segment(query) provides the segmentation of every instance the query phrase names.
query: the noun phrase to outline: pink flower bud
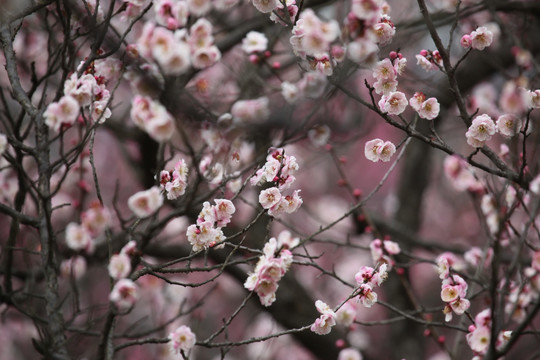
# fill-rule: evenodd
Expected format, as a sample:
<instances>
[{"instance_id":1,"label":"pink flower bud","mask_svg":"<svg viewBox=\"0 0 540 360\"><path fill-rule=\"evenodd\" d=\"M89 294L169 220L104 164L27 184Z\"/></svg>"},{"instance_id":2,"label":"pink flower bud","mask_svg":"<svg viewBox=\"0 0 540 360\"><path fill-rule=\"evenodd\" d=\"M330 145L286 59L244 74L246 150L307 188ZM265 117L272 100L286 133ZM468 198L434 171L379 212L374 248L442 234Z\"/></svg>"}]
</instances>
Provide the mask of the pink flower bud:
<instances>
[{"instance_id":1,"label":"pink flower bud","mask_svg":"<svg viewBox=\"0 0 540 360\"><path fill-rule=\"evenodd\" d=\"M428 55L428 51L424 49L423 48L420 52L420 55L424 56L424 57Z\"/></svg>"},{"instance_id":2,"label":"pink flower bud","mask_svg":"<svg viewBox=\"0 0 540 360\"><path fill-rule=\"evenodd\" d=\"M470 48L471 44L471 40L470 35L466 34L461 38L460 43L463 48Z\"/></svg>"}]
</instances>

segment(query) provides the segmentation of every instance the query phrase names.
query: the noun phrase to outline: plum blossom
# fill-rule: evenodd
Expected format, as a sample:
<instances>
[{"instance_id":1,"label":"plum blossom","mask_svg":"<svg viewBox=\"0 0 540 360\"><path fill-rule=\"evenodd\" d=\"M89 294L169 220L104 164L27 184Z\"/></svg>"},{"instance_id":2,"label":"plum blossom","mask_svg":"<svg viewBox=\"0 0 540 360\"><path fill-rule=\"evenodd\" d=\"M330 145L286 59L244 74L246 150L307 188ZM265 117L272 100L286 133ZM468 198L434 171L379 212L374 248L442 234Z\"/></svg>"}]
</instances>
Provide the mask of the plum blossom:
<instances>
[{"instance_id":1,"label":"plum blossom","mask_svg":"<svg viewBox=\"0 0 540 360\"><path fill-rule=\"evenodd\" d=\"M57 102L50 103L47 108L43 114L45 120L45 124L55 132L59 132L63 125L72 125L76 121L79 114L79 102L73 97L69 95L64 96Z\"/></svg>"},{"instance_id":2,"label":"plum blossom","mask_svg":"<svg viewBox=\"0 0 540 360\"><path fill-rule=\"evenodd\" d=\"M208 202L204 202L203 207L197 218L197 223L190 225L187 229L186 235L192 247L195 252L212 247L224 241L225 237L222 230L231 220L232 214L234 214L236 210L234 205L230 200L224 199L214 199L215 205L212 205Z\"/></svg>"},{"instance_id":3,"label":"plum blossom","mask_svg":"<svg viewBox=\"0 0 540 360\"><path fill-rule=\"evenodd\" d=\"M263 13L269 13L276 9L279 5L279 1L277 0L253 0L253 4L257 10L258 10Z\"/></svg>"},{"instance_id":4,"label":"plum blossom","mask_svg":"<svg viewBox=\"0 0 540 360\"><path fill-rule=\"evenodd\" d=\"M351 299L343 304L336 312L336 322L341 325L345 326L349 326L353 323L356 318L357 310L357 305Z\"/></svg>"},{"instance_id":5,"label":"plum blossom","mask_svg":"<svg viewBox=\"0 0 540 360\"><path fill-rule=\"evenodd\" d=\"M492 135L496 134L497 128L494 122L489 115L485 114L478 116L474 118L471 125L466 133L467 143L474 147L482 147L486 141L490 140Z\"/></svg>"},{"instance_id":6,"label":"plum blossom","mask_svg":"<svg viewBox=\"0 0 540 360\"><path fill-rule=\"evenodd\" d=\"M420 117L428 120L432 120L438 116L440 110L440 106L436 98L432 97L422 102L422 103L417 111Z\"/></svg>"},{"instance_id":7,"label":"plum blossom","mask_svg":"<svg viewBox=\"0 0 540 360\"><path fill-rule=\"evenodd\" d=\"M90 245L92 241L91 237L88 231L82 226L76 223L72 222L67 225L65 238L66 244L70 249L77 251L87 249Z\"/></svg>"},{"instance_id":8,"label":"plum blossom","mask_svg":"<svg viewBox=\"0 0 540 360\"><path fill-rule=\"evenodd\" d=\"M382 103L383 106L381 106L381 101L379 104L381 111L385 112L391 115L398 115L402 113L405 109L408 103L407 98L406 100L405 94L399 91L391 92L388 96L383 96L384 101Z\"/></svg>"},{"instance_id":9,"label":"plum blossom","mask_svg":"<svg viewBox=\"0 0 540 360\"><path fill-rule=\"evenodd\" d=\"M524 95L525 99L525 101L529 109L533 109L540 108L540 89L536 89L538 90L530 91L532 90L527 90Z\"/></svg>"},{"instance_id":10,"label":"plum blossom","mask_svg":"<svg viewBox=\"0 0 540 360\"><path fill-rule=\"evenodd\" d=\"M300 98L301 94L301 93L297 85L291 83L286 81L284 81L281 85L281 93L283 97L287 103L292 104L296 103L296 101Z\"/></svg>"},{"instance_id":11,"label":"plum blossom","mask_svg":"<svg viewBox=\"0 0 540 360\"><path fill-rule=\"evenodd\" d=\"M112 256L109 262L108 269L110 277L117 280L127 277L131 271L131 259L127 254L121 253L120 254L116 254Z\"/></svg>"},{"instance_id":12,"label":"plum blossom","mask_svg":"<svg viewBox=\"0 0 540 360\"><path fill-rule=\"evenodd\" d=\"M478 191L483 189L483 185L480 181L476 179L473 170L470 166L465 160L461 158L456 155L452 155L445 158L444 165L444 170L446 175L453 185L456 190L461 191L467 190L472 191Z\"/></svg>"},{"instance_id":13,"label":"plum blossom","mask_svg":"<svg viewBox=\"0 0 540 360\"><path fill-rule=\"evenodd\" d=\"M365 155L367 159L374 162L378 162L380 160L384 162L388 162L395 152L396 150L395 146L392 142L388 141L384 141L380 139L375 139L368 141L365 145Z\"/></svg>"},{"instance_id":14,"label":"plum blossom","mask_svg":"<svg viewBox=\"0 0 540 360\"><path fill-rule=\"evenodd\" d=\"M169 334L168 338L170 339L170 345L172 350L176 355L182 351L188 351L193 348L196 342L196 336L188 326L182 325L176 329L176 330Z\"/></svg>"},{"instance_id":15,"label":"plum blossom","mask_svg":"<svg viewBox=\"0 0 540 360\"><path fill-rule=\"evenodd\" d=\"M484 50L485 48L490 46L493 40L493 33L483 26L478 28L470 34L470 41L472 49L480 50Z\"/></svg>"},{"instance_id":16,"label":"plum blossom","mask_svg":"<svg viewBox=\"0 0 540 360\"><path fill-rule=\"evenodd\" d=\"M315 332L317 334L321 335L325 335L331 332L331 328L336 325L336 314L327 304L320 300L317 300L315 304L317 309L321 315L319 316L311 327L311 331Z\"/></svg>"},{"instance_id":17,"label":"plum blossom","mask_svg":"<svg viewBox=\"0 0 540 360\"><path fill-rule=\"evenodd\" d=\"M137 286L132 280L128 279L120 279L115 285L112 290L110 294L109 299L117 307L119 311L123 312L128 310L133 307L138 297L138 291Z\"/></svg>"},{"instance_id":18,"label":"plum blossom","mask_svg":"<svg viewBox=\"0 0 540 360\"><path fill-rule=\"evenodd\" d=\"M263 255L259 257L258 262L253 272L249 274L244 284L245 289L256 292L262 305L268 307L276 300L276 292L278 288L278 282L286 273L289 269L293 260L293 256L287 247L283 246L277 239L273 237L268 240L263 249ZM279 238L283 239L287 234L280 233Z\"/></svg>"},{"instance_id":19,"label":"plum blossom","mask_svg":"<svg viewBox=\"0 0 540 360\"><path fill-rule=\"evenodd\" d=\"M338 356L338 360L361 360L364 358L363 357L359 351L353 348L347 348L342 350L341 350Z\"/></svg>"},{"instance_id":20,"label":"plum blossom","mask_svg":"<svg viewBox=\"0 0 540 360\"><path fill-rule=\"evenodd\" d=\"M263 52L267 49L268 41L267 37L262 33L255 31L250 31L242 41L242 49L245 53L249 54L259 52Z\"/></svg>"},{"instance_id":21,"label":"plum blossom","mask_svg":"<svg viewBox=\"0 0 540 360\"><path fill-rule=\"evenodd\" d=\"M132 99L132 107L130 112L131 118L138 127L144 130L155 140L159 142L167 141L172 137L174 130L174 122L172 116L161 103L148 97L137 95Z\"/></svg>"},{"instance_id":22,"label":"plum blossom","mask_svg":"<svg viewBox=\"0 0 540 360\"><path fill-rule=\"evenodd\" d=\"M145 218L151 215L157 211L161 207L163 203L163 198L158 187L155 186L145 191L141 191L131 196L128 200L128 205L130 209L137 217L141 218Z\"/></svg>"},{"instance_id":23,"label":"plum blossom","mask_svg":"<svg viewBox=\"0 0 540 360\"><path fill-rule=\"evenodd\" d=\"M521 121L516 115L510 114L504 114L499 117L496 123L497 129L503 136L507 137L511 137L517 134L521 127Z\"/></svg>"},{"instance_id":24,"label":"plum blossom","mask_svg":"<svg viewBox=\"0 0 540 360\"><path fill-rule=\"evenodd\" d=\"M82 226L86 229L93 238L100 236L110 226L112 219L110 212L106 207L102 206L99 202L95 202L85 211L81 215L81 222Z\"/></svg>"},{"instance_id":25,"label":"plum blossom","mask_svg":"<svg viewBox=\"0 0 540 360\"><path fill-rule=\"evenodd\" d=\"M185 193L185 191L187 184L188 168L184 160L182 159L176 163L171 171L163 170L160 173L160 189L166 192L167 199L174 200Z\"/></svg>"}]
</instances>

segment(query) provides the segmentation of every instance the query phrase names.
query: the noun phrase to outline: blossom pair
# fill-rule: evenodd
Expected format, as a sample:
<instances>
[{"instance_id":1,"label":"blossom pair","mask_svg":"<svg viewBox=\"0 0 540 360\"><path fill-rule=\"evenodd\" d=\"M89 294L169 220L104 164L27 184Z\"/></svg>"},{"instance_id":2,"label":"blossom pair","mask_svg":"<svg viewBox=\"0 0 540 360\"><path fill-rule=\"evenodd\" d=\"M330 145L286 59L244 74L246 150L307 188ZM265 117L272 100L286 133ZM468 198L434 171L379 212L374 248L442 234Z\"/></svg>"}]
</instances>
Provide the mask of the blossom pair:
<instances>
[{"instance_id":1,"label":"blossom pair","mask_svg":"<svg viewBox=\"0 0 540 360\"><path fill-rule=\"evenodd\" d=\"M365 147L365 157L369 160L374 162L378 162L380 160L384 162L388 162L396 151L396 147L392 142L388 141L384 141L378 138L366 142Z\"/></svg>"}]
</instances>

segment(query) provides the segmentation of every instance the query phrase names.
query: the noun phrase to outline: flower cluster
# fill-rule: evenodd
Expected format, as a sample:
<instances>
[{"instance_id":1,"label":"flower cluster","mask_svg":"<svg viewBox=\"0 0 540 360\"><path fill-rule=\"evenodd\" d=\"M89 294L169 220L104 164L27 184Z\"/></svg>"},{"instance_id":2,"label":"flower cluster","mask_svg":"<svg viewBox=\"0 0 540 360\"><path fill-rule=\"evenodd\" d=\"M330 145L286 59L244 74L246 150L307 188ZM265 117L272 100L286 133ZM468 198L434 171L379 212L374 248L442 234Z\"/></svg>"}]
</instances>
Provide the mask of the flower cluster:
<instances>
[{"instance_id":1,"label":"flower cluster","mask_svg":"<svg viewBox=\"0 0 540 360\"><path fill-rule=\"evenodd\" d=\"M239 100L234 103L231 108L231 113L233 120L236 125L250 124L257 123L261 123L265 121L269 118L270 114L269 103L269 99L265 96L254 99Z\"/></svg>"},{"instance_id":2,"label":"flower cluster","mask_svg":"<svg viewBox=\"0 0 540 360\"><path fill-rule=\"evenodd\" d=\"M203 208L199 214L197 219L197 223L190 225L187 229L186 235L188 240L192 246L192 250L195 252L213 247L226 239L221 228L225 227L231 220L232 214L234 214L236 210L234 205L230 200L224 199L214 199L215 205L211 205L208 201L203 203Z\"/></svg>"},{"instance_id":3,"label":"flower cluster","mask_svg":"<svg viewBox=\"0 0 540 360\"><path fill-rule=\"evenodd\" d=\"M366 142L365 147L365 157L369 160L374 162L378 162L380 160L384 162L388 162L395 152L396 148L392 142L388 141L384 141L378 138Z\"/></svg>"},{"instance_id":4,"label":"flower cluster","mask_svg":"<svg viewBox=\"0 0 540 360\"><path fill-rule=\"evenodd\" d=\"M149 134L149 136L158 142L164 142L169 140L172 136L174 132L174 120L172 116L161 103L146 96L135 95L132 101L132 105L130 113L132 121L140 128Z\"/></svg>"},{"instance_id":5,"label":"flower cluster","mask_svg":"<svg viewBox=\"0 0 540 360\"><path fill-rule=\"evenodd\" d=\"M470 306L469 300L465 298L468 286L465 280L458 275L453 274L449 274L442 280L441 294L441 298L446 304L442 312L446 315L444 320L448 322L452 320L452 313L456 313L458 315L462 315Z\"/></svg>"},{"instance_id":6,"label":"flower cluster","mask_svg":"<svg viewBox=\"0 0 540 360\"><path fill-rule=\"evenodd\" d=\"M487 27L482 26L473 31L469 34L463 35L460 42L463 48L472 48L478 50L483 50L491 45L494 37L492 32L486 28Z\"/></svg>"},{"instance_id":7,"label":"flower cluster","mask_svg":"<svg viewBox=\"0 0 540 360\"><path fill-rule=\"evenodd\" d=\"M144 218L148 217L157 211L163 204L164 200L159 188L155 186L147 190L138 192L131 196L128 200L128 206L135 215L140 218Z\"/></svg>"},{"instance_id":8,"label":"flower cluster","mask_svg":"<svg viewBox=\"0 0 540 360\"><path fill-rule=\"evenodd\" d=\"M320 300L317 300L315 303L316 308L321 315L316 319L314 323L311 327L311 331L315 332L316 334L323 335L329 334L331 332L331 328L336 325L336 314L327 304Z\"/></svg>"},{"instance_id":9,"label":"flower cluster","mask_svg":"<svg viewBox=\"0 0 540 360\"><path fill-rule=\"evenodd\" d=\"M187 184L188 168L184 160L180 159L174 166L173 170L169 171L163 169L160 173L160 189L165 192L168 200L174 200L185 193L185 191Z\"/></svg>"},{"instance_id":10,"label":"flower cluster","mask_svg":"<svg viewBox=\"0 0 540 360\"><path fill-rule=\"evenodd\" d=\"M188 351L193 348L196 342L196 336L188 326L182 325L176 329L176 330L169 334L170 345L173 352L176 354L180 353L182 351Z\"/></svg>"},{"instance_id":11,"label":"flower cluster","mask_svg":"<svg viewBox=\"0 0 540 360\"><path fill-rule=\"evenodd\" d=\"M98 64L98 70L106 68L105 64L105 60L97 60L87 69L82 76L78 77L77 73L73 73L64 83L64 96L57 102L53 102L49 104L43 115L46 125L54 131L59 132L63 125L68 127L73 125L79 116L81 108L90 110L90 119L102 123L111 116L111 110L107 107L110 100L110 93L106 87L106 83L110 78L96 70L96 64ZM117 63L112 61L107 61L106 64ZM108 76L113 76L109 72Z\"/></svg>"},{"instance_id":12,"label":"flower cluster","mask_svg":"<svg viewBox=\"0 0 540 360\"><path fill-rule=\"evenodd\" d=\"M111 221L111 216L109 211L98 202L94 202L86 211L81 214L81 222L80 224L73 222L67 224L65 238L66 244L71 250L78 251L84 250L86 253L91 254L94 252L95 244L94 240L103 234L110 225Z\"/></svg>"},{"instance_id":13,"label":"flower cluster","mask_svg":"<svg viewBox=\"0 0 540 360\"><path fill-rule=\"evenodd\" d=\"M484 355L487 353L491 340L491 309L485 309L476 315L474 319L474 325L469 325L469 332L466 336L467 343L476 355ZM512 331L501 331L498 336L495 343L496 349L501 349L508 341L512 335Z\"/></svg>"},{"instance_id":14,"label":"flower cluster","mask_svg":"<svg viewBox=\"0 0 540 360\"><path fill-rule=\"evenodd\" d=\"M380 46L384 46L390 43L395 33L395 27L389 15L390 7L386 1L378 0L353 0L351 10L345 21L346 30L350 40L347 49L347 54L350 59L357 63L372 62Z\"/></svg>"},{"instance_id":15,"label":"flower cluster","mask_svg":"<svg viewBox=\"0 0 540 360\"><path fill-rule=\"evenodd\" d=\"M376 64L373 70L373 76L376 80L373 86L377 94L385 96L389 96L391 93L396 91L398 83L397 76L402 74L403 71L406 64L406 58L396 56L393 61L387 57Z\"/></svg>"},{"instance_id":16,"label":"flower cluster","mask_svg":"<svg viewBox=\"0 0 540 360\"><path fill-rule=\"evenodd\" d=\"M127 311L133 306L138 297L136 284L130 279L126 278L131 271L131 257L137 253L137 250L135 241L130 241L122 248L119 254L116 254L111 257L108 267L109 274L113 279L118 280L110 293L109 300L113 303L119 311Z\"/></svg>"},{"instance_id":17,"label":"flower cluster","mask_svg":"<svg viewBox=\"0 0 540 360\"><path fill-rule=\"evenodd\" d=\"M295 180L294 174L299 167L294 156L285 155L283 149L273 149L267 157L265 165L260 169L256 173L250 180L251 185L269 183L273 183L274 186L261 191L259 195L259 202L264 209L268 209L268 214L275 217L279 216L284 213L293 213L300 207L303 202L299 194L299 190L295 190L292 195L283 195L282 192L290 187Z\"/></svg>"},{"instance_id":18,"label":"flower cluster","mask_svg":"<svg viewBox=\"0 0 540 360\"><path fill-rule=\"evenodd\" d=\"M412 108L418 113L419 117L429 120L434 120L439 114L440 109L440 105L437 100L437 99L433 97L426 99L426 95L420 92L415 92L412 98L409 99L409 103Z\"/></svg>"},{"instance_id":19,"label":"flower cluster","mask_svg":"<svg viewBox=\"0 0 540 360\"><path fill-rule=\"evenodd\" d=\"M374 290L374 288L380 285L387 277L387 264L385 263L379 265L377 269L367 266L362 266L359 271L355 275L355 280L358 287L357 291L358 297L358 301L362 303L363 306L370 308L373 304L377 302L377 294Z\"/></svg>"},{"instance_id":20,"label":"flower cluster","mask_svg":"<svg viewBox=\"0 0 540 360\"><path fill-rule=\"evenodd\" d=\"M390 58L386 58L376 63L373 69L373 76L376 80L373 86L376 93L382 95L378 105L381 111L393 115L399 115L404 111L408 103L404 94L397 90L398 81L397 76L402 74L407 62L407 60L399 53L392 51L390 54Z\"/></svg>"},{"instance_id":21,"label":"flower cluster","mask_svg":"<svg viewBox=\"0 0 540 360\"><path fill-rule=\"evenodd\" d=\"M293 256L289 249L297 245L300 239L291 237L291 235L288 231L284 231L277 238L270 238L263 248L263 255L259 257L259 260L252 274L251 272L244 284L245 288L251 291L255 291L259 297L262 305L269 306L276 300L276 292L278 288L278 281L285 275L293 261Z\"/></svg>"}]
</instances>

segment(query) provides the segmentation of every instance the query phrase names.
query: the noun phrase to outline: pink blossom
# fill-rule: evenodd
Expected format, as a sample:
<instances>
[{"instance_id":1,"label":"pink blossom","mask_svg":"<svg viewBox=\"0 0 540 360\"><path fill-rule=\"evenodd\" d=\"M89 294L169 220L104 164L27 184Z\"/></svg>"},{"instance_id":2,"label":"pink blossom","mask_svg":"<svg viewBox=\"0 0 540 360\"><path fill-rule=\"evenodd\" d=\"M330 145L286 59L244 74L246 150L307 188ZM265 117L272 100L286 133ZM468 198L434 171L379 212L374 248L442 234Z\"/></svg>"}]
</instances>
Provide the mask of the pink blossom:
<instances>
[{"instance_id":1,"label":"pink blossom","mask_svg":"<svg viewBox=\"0 0 540 360\"><path fill-rule=\"evenodd\" d=\"M212 2L209 0L187 0L188 6L190 13L196 16L202 16L209 12L212 6Z\"/></svg>"},{"instance_id":2,"label":"pink blossom","mask_svg":"<svg viewBox=\"0 0 540 360\"><path fill-rule=\"evenodd\" d=\"M385 101L384 106L381 110L389 114L394 115L398 115L402 113L405 109L408 103L408 102L405 96L402 92L397 91L389 94Z\"/></svg>"},{"instance_id":3,"label":"pink blossom","mask_svg":"<svg viewBox=\"0 0 540 360\"><path fill-rule=\"evenodd\" d=\"M466 338L469 345L474 352L481 354L486 354L490 342L491 334L491 329L486 326L477 326L471 333L467 334Z\"/></svg>"},{"instance_id":4,"label":"pink blossom","mask_svg":"<svg viewBox=\"0 0 540 360\"><path fill-rule=\"evenodd\" d=\"M115 304L119 311L123 312L129 310L133 306L137 299L138 295L137 286L132 280L128 279L120 279L115 285L112 290L109 297L110 301Z\"/></svg>"},{"instance_id":5,"label":"pink blossom","mask_svg":"<svg viewBox=\"0 0 540 360\"><path fill-rule=\"evenodd\" d=\"M484 142L491 139L491 136L495 134L497 129L495 124L489 115L485 114L478 116L474 118L471 125L466 133L467 141L470 145L475 147L479 147L483 146Z\"/></svg>"},{"instance_id":6,"label":"pink blossom","mask_svg":"<svg viewBox=\"0 0 540 360\"><path fill-rule=\"evenodd\" d=\"M396 31L394 26L390 20L389 17L383 16L381 22L379 22L373 26L372 30L380 46L384 46L389 44L392 40L393 36L394 36Z\"/></svg>"},{"instance_id":7,"label":"pink blossom","mask_svg":"<svg viewBox=\"0 0 540 360\"><path fill-rule=\"evenodd\" d=\"M364 307L371 308L371 306L377 302L377 295L373 290L372 286L369 284L363 284L359 286L361 291L359 295L359 300L362 304Z\"/></svg>"},{"instance_id":8,"label":"pink blossom","mask_svg":"<svg viewBox=\"0 0 540 360\"><path fill-rule=\"evenodd\" d=\"M338 360L363 360L363 357L359 351L353 348L348 348L341 350L338 355Z\"/></svg>"},{"instance_id":9,"label":"pink blossom","mask_svg":"<svg viewBox=\"0 0 540 360\"><path fill-rule=\"evenodd\" d=\"M259 202L264 209L268 209L272 207L280 202L282 196L278 188L274 187L272 187L262 191L261 192L259 196Z\"/></svg>"},{"instance_id":10,"label":"pink blossom","mask_svg":"<svg viewBox=\"0 0 540 360\"><path fill-rule=\"evenodd\" d=\"M82 226L76 223L72 222L67 225L65 238L66 244L70 249L77 251L87 249L90 245L92 241L90 235L86 229Z\"/></svg>"},{"instance_id":11,"label":"pink blossom","mask_svg":"<svg viewBox=\"0 0 540 360\"><path fill-rule=\"evenodd\" d=\"M381 79L376 81L373 85L374 88L376 93L382 95L387 96L396 91L398 83L397 80L393 79Z\"/></svg>"},{"instance_id":12,"label":"pink blossom","mask_svg":"<svg viewBox=\"0 0 540 360\"><path fill-rule=\"evenodd\" d=\"M249 54L257 52L263 53L267 49L268 41L265 34L255 31L250 31L242 41L242 49L245 53Z\"/></svg>"},{"instance_id":13,"label":"pink blossom","mask_svg":"<svg viewBox=\"0 0 540 360\"><path fill-rule=\"evenodd\" d=\"M263 13L269 13L276 9L279 5L279 1L277 0L253 0L253 4L257 10L258 10Z\"/></svg>"},{"instance_id":14,"label":"pink blossom","mask_svg":"<svg viewBox=\"0 0 540 360\"><path fill-rule=\"evenodd\" d=\"M470 301L468 299L459 297L461 298L456 299L449 304L453 312L457 314L458 315L462 315L465 311L469 309L470 305Z\"/></svg>"},{"instance_id":15,"label":"pink blossom","mask_svg":"<svg viewBox=\"0 0 540 360\"><path fill-rule=\"evenodd\" d=\"M353 323L356 318L357 310L357 306L351 299L345 303L337 310L336 315L336 322L341 325L345 326L349 326Z\"/></svg>"},{"instance_id":16,"label":"pink blossom","mask_svg":"<svg viewBox=\"0 0 540 360\"><path fill-rule=\"evenodd\" d=\"M470 34L471 48L478 50L484 50L485 48L490 46L493 40L493 33L485 27L479 27L474 31Z\"/></svg>"},{"instance_id":17,"label":"pink blossom","mask_svg":"<svg viewBox=\"0 0 540 360\"><path fill-rule=\"evenodd\" d=\"M281 93L283 97L287 103L292 104L296 103L296 101L300 98L301 94L301 93L297 85L284 81L281 85Z\"/></svg>"},{"instance_id":18,"label":"pink blossom","mask_svg":"<svg viewBox=\"0 0 540 360\"><path fill-rule=\"evenodd\" d=\"M169 334L168 338L169 338L171 342L170 344L173 351L176 355L182 351L188 351L193 348L196 342L196 336L188 326L182 325L176 329L176 330Z\"/></svg>"},{"instance_id":19,"label":"pink blossom","mask_svg":"<svg viewBox=\"0 0 540 360\"><path fill-rule=\"evenodd\" d=\"M59 132L63 124L64 125L72 125L76 120L79 114L79 102L73 97L68 95L63 97L56 103L50 103L49 105L43 114L45 120L45 124L54 131Z\"/></svg>"},{"instance_id":20,"label":"pink blossom","mask_svg":"<svg viewBox=\"0 0 540 360\"><path fill-rule=\"evenodd\" d=\"M436 66L424 56L420 54L417 54L416 57L417 61L417 65L418 65L423 69L427 71L430 71L436 69Z\"/></svg>"},{"instance_id":21,"label":"pink blossom","mask_svg":"<svg viewBox=\"0 0 540 360\"><path fill-rule=\"evenodd\" d=\"M82 225L89 233L93 237L97 237L101 235L110 225L112 220L111 215L108 209L104 207L98 202L91 205L88 209L81 214L81 221Z\"/></svg>"},{"instance_id":22,"label":"pink blossom","mask_svg":"<svg viewBox=\"0 0 540 360\"><path fill-rule=\"evenodd\" d=\"M382 12L381 1L377 0L353 0L351 10L352 14L357 18L363 20L367 20L368 23L372 23L376 21L380 16Z\"/></svg>"},{"instance_id":23,"label":"pink blossom","mask_svg":"<svg viewBox=\"0 0 540 360\"><path fill-rule=\"evenodd\" d=\"M93 75L85 74L78 78L76 73L73 73L70 78L65 81L64 86L64 94L71 96L76 99L81 107L89 105L93 99L94 95L97 85L96 81Z\"/></svg>"},{"instance_id":24,"label":"pink blossom","mask_svg":"<svg viewBox=\"0 0 540 360\"><path fill-rule=\"evenodd\" d=\"M538 89L533 91L529 90L525 93L524 98L525 96L525 102L526 102L529 109L533 109L540 108L540 89Z\"/></svg>"},{"instance_id":25,"label":"pink blossom","mask_svg":"<svg viewBox=\"0 0 540 360\"><path fill-rule=\"evenodd\" d=\"M521 127L521 121L516 115L510 114L504 114L499 117L496 123L497 128L499 132L503 135L507 137L511 137L517 134Z\"/></svg>"},{"instance_id":26,"label":"pink blossom","mask_svg":"<svg viewBox=\"0 0 540 360\"><path fill-rule=\"evenodd\" d=\"M308 131L308 137L313 145L317 147L321 147L328 143L331 133L331 132L330 128L326 125L318 125Z\"/></svg>"},{"instance_id":27,"label":"pink blossom","mask_svg":"<svg viewBox=\"0 0 540 360\"><path fill-rule=\"evenodd\" d=\"M424 101L421 105L419 110L417 110L420 117L429 120L431 120L435 118L439 115L440 107L440 106L436 98L432 97Z\"/></svg>"},{"instance_id":28,"label":"pink blossom","mask_svg":"<svg viewBox=\"0 0 540 360\"><path fill-rule=\"evenodd\" d=\"M380 149L384 145L384 141L380 139L377 138L366 142L365 147L365 157L369 160L374 162L378 162L380 160L379 155L379 147Z\"/></svg>"},{"instance_id":29,"label":"pink blossom","mask_svg":"<svg viewBox=\"0 0 540 360\"><path fill-rule=\"evenodd\" d=\"M131 271L131 260L128 255L120 253L121 254L116 254L112 256L109 262L108 268L109 274L112 278L116 280L127 277Z\"/></svg>"},{"instance_id":30,"label":"pink blossom","mask_svg":"<svg viewBox=\"0 0 540 360\"><path fill-rule=\"evenodd\" d=\"M325 303L318 299L315 304L317 309L321 314L320 316L311 327L311 331L312 331L320 335L325 335L331 332L331 328L336 325L336 315L334 311Z\"/></svg>"},{"instance_id":31,"label":"pink blossom","mask_svg":"<svg viewBox=\"0 0 540 360\"><path fill-rule=\"evenodd\" d=\"M139 192L131 196L128 200L128 205L130 209L137 217L142 218L148 217L154 213L162 206L163 202L163 198L158 187L155 186L147 190Z\"/></svg>"},{"instance_id":32,"label":"pink blossom","mask_svg":"<svg viewBox=\"0 0 540 360\"><path fill-rule=\"evenodd\" d=\"M466 35L463 35L460 41L461 46L466 49L470 48L472 44L471 40L471 36L468 34L464 34Z\"/></svg>"},{"instance_id":33,"label":"pink blossom","mask_svg":"<svg viewBox=\"0 0 540 360\"><path fill-rule=\"evenodd\" d=\"M377 63L373 71L373 77L378 80L395 80L397 76L397 72L389 58L385 58Z\"/></svg>"},{"instance_id":34,"label":"pink blossom","mask_svg":"<svg viewBox=\"0 0 540 360\"><path fill-rule=\"evenodd\" d=\"M191 60L192 58L192 64L194 68L199 69L204 69L212 66L221 59L221 53L218 48L214 45L209 46L197 49L193 54Z\"/></svg>"},{"instance_id":35,"label":"pink blossom","mask_svg":"<svg viewBox=\"0 0 540 360\"><path fill-rule=\"evenodd\" d=\"M418 112L422 107L422 105L426 99L426 95L421 92L415 92L413 96L409 100L409 104L414 110Z\"/></svg>"}]
</instances>

